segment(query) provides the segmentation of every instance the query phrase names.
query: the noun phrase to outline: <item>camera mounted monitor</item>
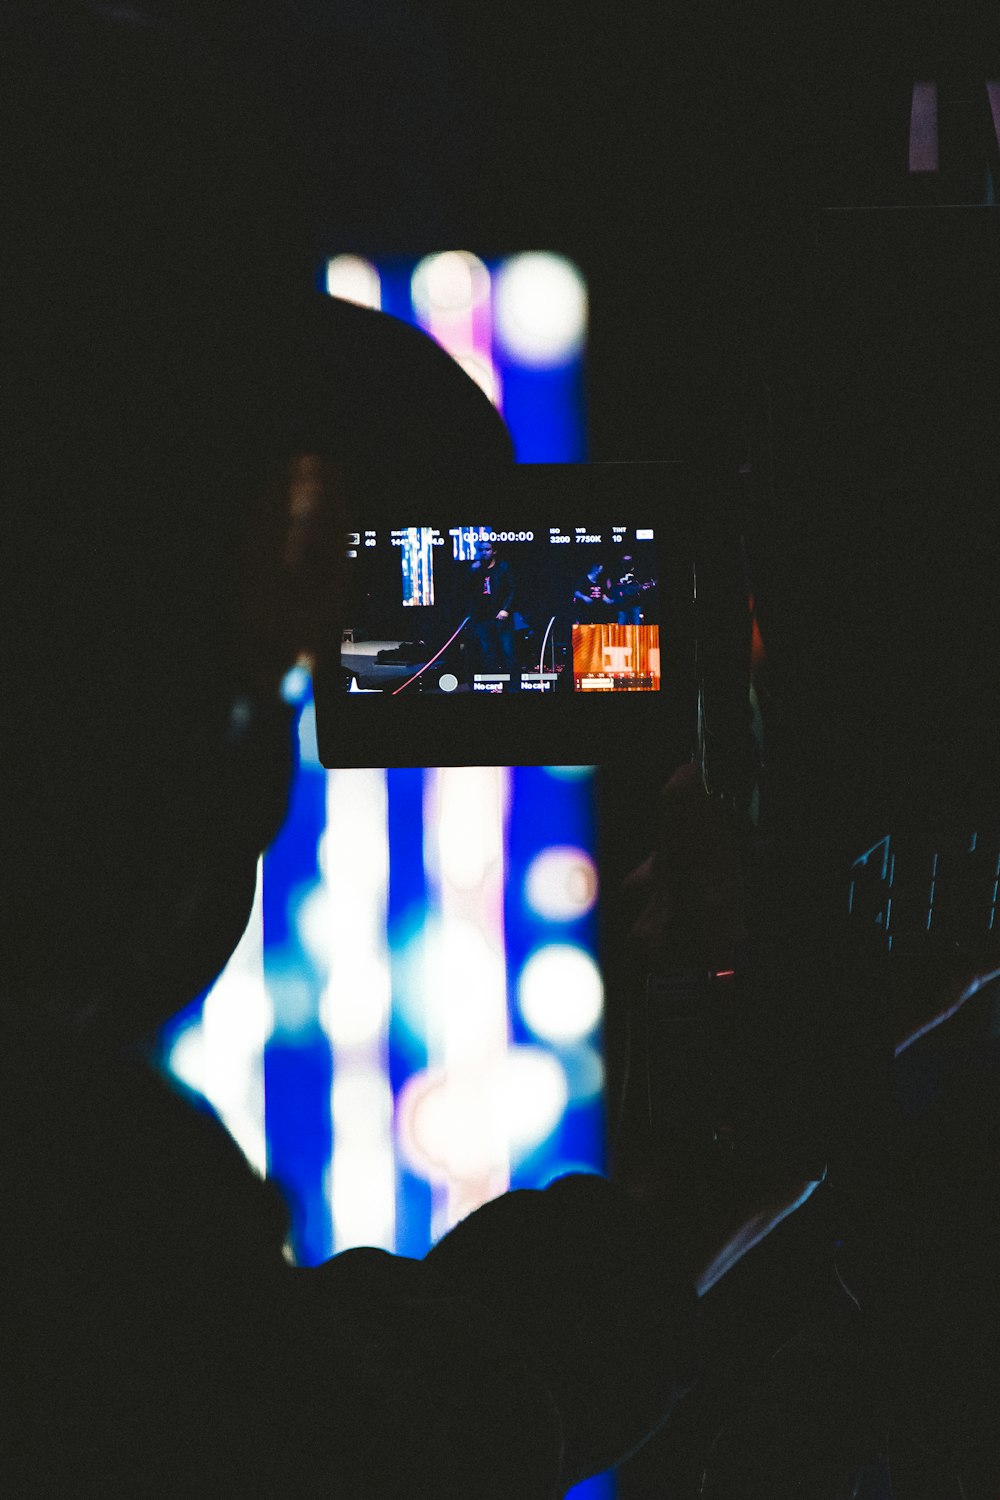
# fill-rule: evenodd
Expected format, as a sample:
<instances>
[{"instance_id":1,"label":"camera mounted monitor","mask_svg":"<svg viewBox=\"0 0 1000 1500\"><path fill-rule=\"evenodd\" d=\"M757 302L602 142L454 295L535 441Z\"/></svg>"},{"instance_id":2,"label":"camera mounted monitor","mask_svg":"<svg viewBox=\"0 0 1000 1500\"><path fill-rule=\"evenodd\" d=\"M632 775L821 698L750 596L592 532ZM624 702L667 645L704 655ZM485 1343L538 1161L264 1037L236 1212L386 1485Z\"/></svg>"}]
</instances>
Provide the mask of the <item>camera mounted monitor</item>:
<instances>
[{"instance_id":1,"label":"camera mounted monitor","mask_svg":"<svg viewBox=\"0 0 1000 1500\"><path fill-rule=\"evenodd\" d=\"M633 759L647 746L661 763L690 754L695 713L692 526L685 472L681 464L634 464L513 466L500 474L453 476L400 488L397 502L379 502L380 514L355 514L346 537L347 585L341 637L323 656L315 671L319 756L326 766L490 764L590 764Z\"/></svg>"}]
</instances>

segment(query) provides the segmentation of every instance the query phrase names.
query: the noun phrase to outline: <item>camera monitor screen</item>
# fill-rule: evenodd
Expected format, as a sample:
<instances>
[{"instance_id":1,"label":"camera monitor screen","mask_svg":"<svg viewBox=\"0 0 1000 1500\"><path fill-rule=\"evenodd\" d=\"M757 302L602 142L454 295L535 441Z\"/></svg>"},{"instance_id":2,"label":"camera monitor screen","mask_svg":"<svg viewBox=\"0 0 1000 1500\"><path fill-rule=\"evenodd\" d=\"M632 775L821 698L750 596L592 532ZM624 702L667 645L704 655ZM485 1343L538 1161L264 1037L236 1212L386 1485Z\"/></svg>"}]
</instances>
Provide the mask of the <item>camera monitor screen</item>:
<instances>
[{"instance_id":1,"label":"camera monitor screen","mask_svg":"<svg viewBox=\"0 0 1000 1500\"><path fill-rule=\"evenodd\" d=\"M320 702L320 752L327 763L415 763L503 763L588 762L609 746L602 735L633 734L679 706L686 685L685 646L690 646L690 555L679 474L675 465L546 466L515 467L500 485L464 486L435 517L402 496L394 517L362 517L346 536L347 608L336 667L327 670Z\"/></svg>"}]
</instances>

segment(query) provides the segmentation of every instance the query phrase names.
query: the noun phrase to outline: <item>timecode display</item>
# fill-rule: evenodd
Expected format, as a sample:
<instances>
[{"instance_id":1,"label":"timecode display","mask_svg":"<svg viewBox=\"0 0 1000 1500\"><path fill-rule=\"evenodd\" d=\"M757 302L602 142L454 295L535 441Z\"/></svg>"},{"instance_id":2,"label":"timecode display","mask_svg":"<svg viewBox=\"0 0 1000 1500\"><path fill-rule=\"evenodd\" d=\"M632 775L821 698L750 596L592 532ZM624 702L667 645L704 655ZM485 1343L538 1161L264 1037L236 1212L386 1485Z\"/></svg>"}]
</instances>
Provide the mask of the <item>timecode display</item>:
<instances>
[{"instance_id":1,"label":"timecode display","mask_svg":"<svg viewBox=\"0 0 1000 1500\"><path fill-rule=\"evenodd\" d=\"M530 542L534 540L534 532L530 530L518 531L496 531L485 529L479 529L476 533L478 540L490 542ZM456 528L449 534L457 534Z\"/></svg>"}]
</instances>

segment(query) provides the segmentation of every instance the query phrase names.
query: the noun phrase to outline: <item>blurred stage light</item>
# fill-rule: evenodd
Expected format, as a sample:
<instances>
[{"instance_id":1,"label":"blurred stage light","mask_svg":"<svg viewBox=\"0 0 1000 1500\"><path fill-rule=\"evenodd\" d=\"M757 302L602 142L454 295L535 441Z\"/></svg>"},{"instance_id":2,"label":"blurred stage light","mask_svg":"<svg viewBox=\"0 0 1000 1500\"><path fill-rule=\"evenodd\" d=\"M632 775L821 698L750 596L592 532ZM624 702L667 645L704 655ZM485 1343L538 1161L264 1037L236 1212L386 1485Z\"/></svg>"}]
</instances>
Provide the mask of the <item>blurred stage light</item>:
<instances>
[{"instance_id":1,"label":"blurred stage light","mask_svg":"<svg viewBox=\"0 0 1000 1500\"><path fill-rule=\"evenodd\" d=\"M416 265L410 279L410 300L417 320L465 370L496 406L500 401L500 380L492 355L491 279L489 270L477 256L465 251L449 251L426 257Z\"/></svg>"},{"instance_id":2,"label":"blurred stage light","mask_svg":"<svg viewBox=\"0 0 1000 1500\"><path fill-rule=\"evenodd\" d=\"M326 828L318 854L323 880L315 909L322 914L323 941L327 944L329 977L319 1001L319 1020L329 1042L332 1060L331 1098L332 1152L326 1174L326 1193L335 1250L366 1244L395 1249L395 1166L388 1054L388 1034L391 999L390 964L386 926L388 867L387 791L385 773L377 769L328 772L326 787Z\"/></svg>"},{"instance_id":3,"label":"blurred stage light","mask_svg":"<svg viewBox=\"0 0 1000 1500\"><path fill-rule=\"evenodd\" d=\"M604 1064L600 1052L587 1042L560 1051L559 1059L566 1077L570 1102L575 1105L600 1099L604 1084Z\"/></svg>"},{"instance_id":4,"label":"blurred stage light","mask_svg":"<svg viewBox=\"0 0 1000 1500\"><path fill-rule=\"evenodd\" d=\"M569 1099L566 1075L558 1060L547 1049L525 1045L511 1048L506 1058L501 1077L503 1114L512 1161L518 1162L544 1142L558 1126Z\"/></svg>"},{"instance_id":5,"label":"blurred stage light","mask_svg":"<svg viewBox=\"0 0 1000 1500\"><path fill-rule=\"evenodd\" d=\"M328 892L321 882L307 887L295 903L294 925L301 949L308 955L318 969L325 973L329 970L334 940L333 925L330 918L330 904Z\"/></svg>"},{"instance_id":6,"label":"blurred stage light","mask_svg":"<svg viewBox=\"0 0 1000 1500\"><path fill-rule=\"evenodd\" d=\"M425 1160L435 1162L432 1233L439 1236L475 1207L505 1190L509 1182L509 1153L493 1079L507 1054L509 1035L503 917L506 827L509 801L509 771L498 767L459 767L426 771L424 781L424 866L428 892L430 940L425 947L426 1038L429 1072L440 1071L440 1087L421 1097L411 1119L413 1140L422 1141Z\"/></svg>"},{"instance_id":7,"label":"blurred stage light","mask_svg":"<svg viewBox=\"0 0 1000 1500\"><path fill-rule=\"evenodd\" d=\"M563 922L576 920L592 909L597 898L598 886L597 870L593 859L582 849L566 846L552 846L541 851L528 867L525 883L525 892L528 903L539 915L550 921Z\"/></svg>"},{"instance_id":8,"label":"blurred stage light","mask_svg":"<svg viewBox=\"0 0 1000 1500\"><path fill-rule=\"evenodd\" d=\"M311 692L311 676L307 666L298 664L289 669L281 683L280 693L283 701L290 706L299 706L305 703Z\"/></svg>"},{"instance_id":9,"label":"blurred stage light","mask_svg":"<svg viewBox=\"0 0 1000 1500\"><path fill-rule=\"evenodd\" d=\"M482 930L475 922L455 916L445 918L428 933L425 949L425 974L433 989L433 1011L443 1025L439 1038L451 1063L464 1062L487 1054L498 1044L498 998L505 994L505 967L502 949L494 935Z\"/></svg>"},{"instance_id":10,"label":"blurred stage light","mask_svg":"<svg viewBox=\"0 0 1000 1500\"><path fill-rule=\"evenodd\" d=\"M587 290L581 273L564 255L539 250L486 262L468 250L443 250L417 260L381 258L377 264L355 255L338 256L323 265L327 289L369 303L426 331L463 367L507 420L519 462L576 462L586 458L583 370L587 317Z\"/></svg>"},{"instance_id":11,"label":"blurred stage light","mask_svg":"<svg viewBox=\"0 0 1000 1500\"><path fill-rule=\"evenodd\" d=\"M337 978L335 987L328 987L320 1001L320 1020L325 1032L335 1049L351 1051L378 1041L388 1022L389 998L384 965L370 955L342 952L337 961Z\"/></svg>"},{"instance_id":12,"label":"blurred stage light","mask_svg":"<svg viewBox=\"0 0 1000 1500\"><path fill-rule=\"evenodd\" d=\"M310 1032L315 1027L316 1017L314 988L304 973L301 961L296 955L282 963L272 955L267 968L267 983L274 1014L273 1035L278 1039L294 1039Z\"/></svg>"},{"instance_id":13,"label":"blurred stage light","mask_svg":"<svg viewBox=\"0 0 1000 1500\"><path fill-rule=\"evenodd\" d=\"M465 1190L471 1188L479 1203L503 1191L506 1184L497 1187L495 1193L482 1195L481 1184L492 1176L498 1156L506 1156L506 1141L498 1091L489 1067L478 1066L462 1068L433 1067L410 1076L397 1099L397 1119L400 1147L411 1168L424 1179L448 1190L450 1197L464 1200ZM454 1217L445 1227L458 1220Z\"/></svg>"},{"instance_id":14,"label":"blurred stage light","mask_svg":"<svg viewBox=\"0 0 1000 1500\"><path fill-rule=\"evenodd\" d=\"M261 980L259 947L265 923L258 901L247 939L219 984L221 1002L207 1002L207 1020L176 1031L167 1067L209 1098L258 1169L267 1163L294 1203L292 1239L299 1264L316 1264L334 1251L368 1243L418 1256L456 1220L510 1185L537 1186L569 1170L591 1170L603 1160L602 1060L587 1037L601 1018L600 981L585 951L545 948L555 922L580 920L572 935L581 944L593 937L585 874L532 863L545 851L589 846L591 767L328 773L319 766L313 707L300 669L286 678L285 697L299 707L299 763L288 823L264 861L268 991ZM474 254L457 251L396 263L339 255L319 269L327 292L424 326L502 409L521 461L570 462L586 457L583 375L587 295L577 269L557 255L527 255L486 265ZM542 1040L529 1044L507 983L531 955L520 985L527 1026ZM268 1062L265 1154L262 1053ZM607 1494L597 1479L575 1493ZM392 887L387 863L390 826L393 840Z\"/></svg>"},{"instance_id":15,"label":"blurred stage light","mask_svg":"<svg viewBox=\"0 0 1000 1500\"><path fill-rule=\"evenodd\" d=\"M378 310L381 308L381 279L376 266L367 259L354 255L341 255L328 260L326 271L326 289L328 294L356 304Z\"/></svg>"},{"instance_id":16,"label":"blurred stage light","mask_svg":"<svg viewBox=\"0 0 1000 1500\"><path fill-rule=\"evenodd\" d=\"M394 1155L383 1144L347 1144L335 1150L328 1169L326 1188L334 1230L334 1242L338 1251L359 1246L368 1246L392 1250L395 1244L395 1204Z\"/></svg>"},{"instance_id":17,"label":"blurred stage light","mask_svg":"<svg viewBox=\"0 0 1000 1500\"><path fill-rule=\"evenodd\" d=\"M414 309L421 321L427 325L439 315L455 317L470 313L473 308L487 299L490 291L490 274L484 263L472 253L461 251L450 251L426 257L415 266L411 281L411 296Z\"/></svg>"},{"instance_id":18,"label":"blurred stage light","mask_svg":"<svg viewBox=\"0 0 1000 1500\"><path fill-rule=\"evenodd\" d=\"M199 1019L180 1032L169 1051L168 1066L175 1076L208 1100L253 1167L263 1175L267 1166L263 1067L264 1049L273 1029L273 1010L264 979L262 878L260 864L251 916L243 936L229 963L205 999Z\"/></svg>"},{"instance_id":19,"label":"blurred stage light","mask_svg":"<svg viewBox=\"0 0 1000 1500\"><path fill-rule=\"evenodd\" d=\"M344 1063L334 1080L332 1114L335 1137L338 1146L343 1146L354 1140L382 1139L392 1120L393 1098L388 1079L382 1070L367 1063L356 1065Z\"/></svg>"},{"instance_id":20,"label":"blurred stage light","mask_svg":"<svg viewBox=\"0 0 1000 1500\"><path fill-rule=\"evenodd\" d=\"M490 872L502 863L506 796L503 783L489 768L457 767L440 774L436 837L428 846L426 853L429 872L461 891L477 891Z\"/></svg>"},{"instance_id":21,"label":"blurred stage light","mask_svg":"<svg viewBox=\"0 0 1000 1500\"><path fill-rule=\"evenodd\" d=\"M464 1201L473 1207L486 1200L478 1191L483 1179L489 1177L499 1155L518 1162L542 1144L558 1127L569 1098L566 1076L558 1060L546 1049L528 1045L513 1047L501 1057L463 1067L433 1068L412 1075L399 1095L397 1117L401 1151L414 1172L432 1183L471 1188Z\"/></svg>"},{"instance_id":22,"label":"blurred stage light","mask_svg":"<svg viewBox=\"0 0 1000 1500\"><path fill-rule=\"evenodd\" d=\"M553 366L563 364L578 354L584 341L587 322L587 296L585 282L577 267L564 257L546 252L531 252L512 257L503 263L496 275L494 297L496 335L500 345L510 357L528 366Z\"/></svg>"},{"instance_id":23,"label":"blurred stage light","mask_svg":"<svg viewBox=\"0 0 1000 1500\"><path fill-rule=\"evenodd\" d=\"M603 986L599 970L593 956L582 948L572 944L551 944L536 951L523 966L518 987L518 997L521 1014L527 1027L541 1039L559 1045L574 1043L588 1036L600 1022L603 1005Z\"/></svg>"},{"instance_id":24,"label":"blurred stage light","mask_svg":"<svg viewBox=\"0 0 1000 1500\"><path fill-rule=\"evenodd\" d=\"M388 872L388 845L386 827L386 792L384 771L345 770L330 774L327 783L327 824L319 845L319 864L328 887L342 904L339 910L364 913L368 933L380 931L381 913L372 914L366 903L370 893L382 892L383 901Z\"/></svg>"}]
</instances>

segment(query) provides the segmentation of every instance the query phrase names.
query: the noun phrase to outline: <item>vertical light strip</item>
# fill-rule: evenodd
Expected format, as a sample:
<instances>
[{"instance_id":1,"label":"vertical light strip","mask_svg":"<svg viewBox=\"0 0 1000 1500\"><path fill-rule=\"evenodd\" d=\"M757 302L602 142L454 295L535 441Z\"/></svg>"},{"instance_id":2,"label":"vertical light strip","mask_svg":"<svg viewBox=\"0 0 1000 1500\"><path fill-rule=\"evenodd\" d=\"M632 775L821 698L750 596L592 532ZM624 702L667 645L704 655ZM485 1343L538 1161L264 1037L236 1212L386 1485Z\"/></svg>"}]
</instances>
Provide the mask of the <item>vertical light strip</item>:
<instances>
[{"instance_id":1,"label":"vertical light strip","mask_svg":"<svg viewBox=\"0 0 1000 1500\"><path fill-rule=\"evenodd\" d=\"M911 173L937 172L939 167L938 100L937 83L932 81L918 81L913 84L909 145L909 169Z\"/></svg>"},{"instance_id":2,"label":"vertical light strip","mask_svg":"<svg viewBox=\"0 0 1000 1500\"><path fill-rule=\"evenodd\" d=\"M267 1167L263 1062L265 1045L273 1030L273 1008L265 985L263 949L263 860L258 865L256 890L248 926L228 963L204 1001L199 1020L186 1028L173 1042L167 1068L182 1082L202 1094L210 1103L251 1164L263 1177Z\"/></svg>"},{"instance_id":3,"label":"vertical light strip","mask_svg":"<svg viewBox=\"0 0 1000 1500\"><path fill-rule=\"evenodd\" d=\"M411 299L418 321L483 389L496 406L501 407L500 382L492 351L491 275L483 262L469 252L450 251L426 257L415 267L411 280Z\"/></svg>"},{"instance_id":4,"label":"vertical light strip","mask_svg":"<svg viewBox=\"0 0 1000 1500\"><path fill-rule=\"evenodd\" d=\"M432 1195L432 1238L436 1238L478 1206L505 1191L510 1181L509 1133L504 1091L510 1039L503 915L506 826L510 793L508 769L497 767L460 767L427 771L425 782L425 864L432 909L433 940L427 944L426 990L428 1066L439 1082L442 1129L437 1172Z\"/></svg>"},{"instance_id":5,"label":"vertical light strip","mask_svg":"<svg viewBox=\"0 0 1000 1500\"><path fill-rule=\"evenodd\" d=\"M389 864L386 773L381 770L342 770L329 772L327 783L327 829L320 849L331 954L328 982L320 1000L320 1021L332 1053L332 1151L325 1185L335 1251L361 1245L395 1249L395 1157L392 1126L392 1097L389 1069L390 962L387 933L387 904Z\"/></svg>"},{"instance_id":6,"label":"vertical light strip","mask_svg":"<svg viewBox=\"0 0 1000 1500\"><path fill-rule=\"evenodd\" d=\"M998 149L1000 149L1000 81L988 80L986 86L993 124Z\"/></svg>"}]
</instances>

